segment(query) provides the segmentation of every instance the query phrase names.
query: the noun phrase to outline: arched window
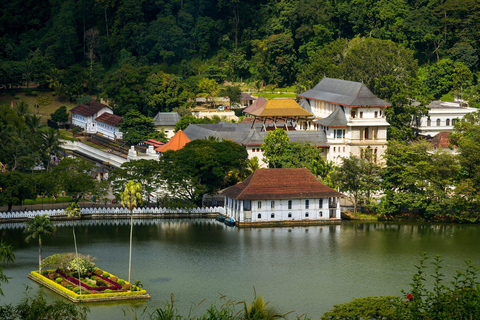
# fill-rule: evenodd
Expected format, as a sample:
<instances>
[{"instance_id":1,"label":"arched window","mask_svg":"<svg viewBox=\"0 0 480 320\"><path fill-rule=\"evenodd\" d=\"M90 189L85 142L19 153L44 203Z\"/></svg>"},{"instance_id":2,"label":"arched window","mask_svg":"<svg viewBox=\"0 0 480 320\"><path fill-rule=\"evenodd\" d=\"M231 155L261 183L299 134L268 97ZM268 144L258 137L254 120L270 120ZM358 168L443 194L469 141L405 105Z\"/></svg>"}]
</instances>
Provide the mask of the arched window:
<instances>
[{"instance_id":1,"label":"arched window","mask_svg":"<svg viewBox=\"0 0 480 320\"><path fill-rule=\"evenodd\" d=\"M257 217L259 219L261 219L261 214L258 214Z\"/></svg>"},{"instance_id":2,"label":"arched window","mask_svg":"<svg viewBox=\"0 0 480 320\"><path fill-rule=\"evenodd\" d=\"M288 213L288 218L291 218L292 217L292 213Z\"/></svg>"},{"instance_id":3,"label":"arched window","mask_svg":"<svg viewBox=\"0 0 480 320\"><path fill-rule=\"evenodd\" d=\"M450 126L450 119L446 119L446 126Z\"/></svg>"},{"instance_id":4,"label":"arched window","mask_svg":"<svg viewBox=\"0 0 480 320\"><path fill-rule=\"evenodd\" d=\"M439 119L436 120L436 125L439 126L441 125L441 120Z\"/></svg>"},{"instance_id":5,"label":"arched window","mask_svg":"<svg viewBox=\"0 0 480 320\"><path fill-rule=\"evenodd\" d=\"M454 126L456 122L456 119L452 119L452 126Z\"/></svg>"},{"instance_id":6,"label":"arched window","mask_svg":"<svg viewBox=\"0 0 480 320\"><path fill-rule=\"evenodd\" d=\"M427 121L427 126L431 126L431 120L429 117Z\"/></svg>"},{"instance_id":7,"label":"arched window","mask_svg":"<svg viewBox=\"0 0 480 320\"><path fill-rule=\"evenodd\" d=\"M271 213L271 218L275 218L275 214L273 213Z\"/></svg>"},{"instance_id":8,"label":"arched window","mask_svg":"<svg viewBox=\"0 0 480 320\"><path fill-rule=\"evenodd\" d=\"M309 217L309 213L307 213L309 212L305 213L305 217L309 218L307 217Z\"/></svg>"}]
</instances>

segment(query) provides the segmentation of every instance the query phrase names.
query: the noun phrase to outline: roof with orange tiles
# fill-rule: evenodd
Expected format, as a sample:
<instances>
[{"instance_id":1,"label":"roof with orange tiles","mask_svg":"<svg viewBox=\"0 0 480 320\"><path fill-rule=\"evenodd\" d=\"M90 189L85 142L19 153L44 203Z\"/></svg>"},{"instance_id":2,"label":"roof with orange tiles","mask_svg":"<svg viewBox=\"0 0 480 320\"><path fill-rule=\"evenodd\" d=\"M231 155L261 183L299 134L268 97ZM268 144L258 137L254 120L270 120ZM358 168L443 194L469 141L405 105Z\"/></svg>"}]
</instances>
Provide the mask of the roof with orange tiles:
<instances>
[{"instance_id":1,"label":"roof with orange tiles","mask_svg":"<svg viewBox=\"0 0 480 320\"><path fill-rule=\"evenodd\" d=\"M106 124L112 126L116 127L117 126L123 121L123 118L120 116L108 113L109 112L105 112L95 119L95 120Z\"/></svg>"},{"instance_id":2,"label":"roof with orange tiles","mask_svg":"<svg viewBox=\"0 0 480 320\"><path fill-rule=\"evenodd\" d=\"M431 141L432 146L435 148L445 148L456 147L451 144L449 136L449 132L445 131L443 131L435 135Z\"/></svg>"},{"instance_id":3,"label":"roof with orange tiles","mask_svg":"<svg viewBox=\"0 0 480 320\"><path fill-rule=\"evenodd\" d=\"M272 99L268 100L266 104L260 108L250 112L251 115L262 117L313 117L313 114L301 108L299 104L293 99Z\"/></svg>"},{"instance_id":4,"label":"roof with orange tiles","mask_svg":"<svg viewBox=\"0 0 480 320\"><path fill-rule=\"evenodd\" d=\"M89 117L94 115L99 111L104 108L109 108L108 106L98 102L94 100L92 100L88 105L80 104L70 110L70 112L82 115L82 116Z\"/></svg>"},{"instance_id":5,"label":"roof with orange tiles","mask_svg":"<svg viewBox=\"0 0 480 320\"><path fill-rule=\"evenodd\" d=\"M168 150L172 150L176 151L182 149L187 143L191 141L185 133L181 130L179 130L170 140L170 141L163 145L157 148L155 148L156 151L161 152L165 152Z\"/></svg>"},{"instance_id":6,"label":"roof with orange tiles","mask_svg":"<svg viewBox=\"0 0 480 320\"><path fill-rule=\"evenodd\" d=\"M305 199L333 197L345 197L345 195L319 182L312 173L305 168L282 168L280 169L258 169L245 180L233 186L227 188L221 191L222 194L232 199L241 200L299 199Z\"/></svg>"}]
</instances>

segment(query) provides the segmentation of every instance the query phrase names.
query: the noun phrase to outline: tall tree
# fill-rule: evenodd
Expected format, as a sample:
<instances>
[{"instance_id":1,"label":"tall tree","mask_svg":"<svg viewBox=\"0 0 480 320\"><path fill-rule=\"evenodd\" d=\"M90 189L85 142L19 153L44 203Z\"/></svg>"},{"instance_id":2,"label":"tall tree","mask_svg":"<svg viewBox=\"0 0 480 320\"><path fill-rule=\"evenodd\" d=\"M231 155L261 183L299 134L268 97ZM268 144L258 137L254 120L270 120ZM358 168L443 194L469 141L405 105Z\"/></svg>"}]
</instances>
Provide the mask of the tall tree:
<instances>
[{"instance_id":1,"label":"tall tree","mask_svg":"<svg viewBox=\"0 0 480 320\"><path fill-rule=\"evenodd\" d=\"M143 188L141 184L133 181L129 181L126 185L124 190L121 196L121 202L123 207L127 207L129 209L131 218L130 239L129 262L129 275L128 282L131 283L131 272L132 250L133 228L133 211L136 207L142 203L142 192Z\"/></svg>"},{"instance_id":2,"label":"tall tree","mask_svg":"<svg viewBox=\"0 0 480 320\"><path fill-rule=\"evenodd\" d=\"M38 215L33 218L26 221L25 223L26 229L25 227L24 233L27 235L25 239L27 243L34 239L38 238L39 244L39 274L43 270L41 269L42 255L42 236L48 236L53 234L56 229L50 220L49 215Z\"/></svg>"}]
</instances>

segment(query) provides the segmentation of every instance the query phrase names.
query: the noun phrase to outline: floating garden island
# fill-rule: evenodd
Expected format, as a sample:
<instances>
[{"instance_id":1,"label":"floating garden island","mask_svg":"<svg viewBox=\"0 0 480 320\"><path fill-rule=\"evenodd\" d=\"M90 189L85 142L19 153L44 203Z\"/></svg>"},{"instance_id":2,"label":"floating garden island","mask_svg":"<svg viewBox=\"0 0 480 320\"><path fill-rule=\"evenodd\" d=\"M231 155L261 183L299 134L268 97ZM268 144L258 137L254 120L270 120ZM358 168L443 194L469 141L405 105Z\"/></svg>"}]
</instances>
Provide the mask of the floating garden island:
<instances>
[{"instance_id":1,"label":"floating garden island","mask_svg":"<svg viewBox=\"0 0 480 320\"><path fill-rule=\"evenodd\" d=\"M71 259L69 266L62 268L38 271L32 271L28 276L28 278L42 285L73 302L99 302L138 299L150 299L150 297L144 289L137 285L132 284L96 267L93 263L80 258L80 278L81 288L79 284L79 273L75 263L76 259Z\"/></svg>"}]
</instances>

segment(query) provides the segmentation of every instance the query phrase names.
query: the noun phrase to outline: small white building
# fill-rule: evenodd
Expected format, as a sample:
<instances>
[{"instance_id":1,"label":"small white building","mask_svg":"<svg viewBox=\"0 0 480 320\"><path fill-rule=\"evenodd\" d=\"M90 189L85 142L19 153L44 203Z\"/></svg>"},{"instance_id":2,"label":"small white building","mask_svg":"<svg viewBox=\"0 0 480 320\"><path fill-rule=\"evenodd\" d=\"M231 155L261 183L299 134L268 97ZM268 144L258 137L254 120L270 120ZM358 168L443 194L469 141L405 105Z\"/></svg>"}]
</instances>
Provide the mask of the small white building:
<instances>
[{"instance_id":1,"label":"small white building","mask_svg":"<svg viewBox=\"0 0 480 320\"><path fill-rule=\"evenodd\" d=\"M463 118L466 114L477 111L479 109L468 107L459 102L432 101L428 106L429 108L428 115L421 118L419 129L421 134L433 137L444 131L449 132L453 132L455 122Z\"/></svg>"},{"instance_id":2,"label":"small white building","mask_svg":"<svg viewBox=\"0 0 480 320\"><path fill-rule=\"evenodd\" d=\"M87 105L82 104L78 105L70 110L72 114L72 124L82 128L88 133L96 134L97 130L97 123L95 119L104 113L108 113L113 114L113 111L107 106L94 100L93 100Z\"/></svg>"},{"instance_id":3,"label":"small white building","mask_svg":"<svg viewBox=\"0 0 480 320\"><path fill-rule=\"evenodd\" d=\"M154 117L153 121L155 125L155 127L157 131L161 131L163 127L163 129L165 133L167 138L170 139L175 135L175 131L174 131L176 123L181 119L180 115L176 112L160 112Z\"/></svg>"},{"instance_id":4,"label":"small white building","mask_svg":"<svg viewBox=\"0 0 480 320\"><path fill-rule=\"evenodd\" d=\"M225 198L225 214L235 220L238 226L296 223L303 224L311 224L332 221L339 221L341 217L339 198L344 197L342 193L326 186L317 180L314 175L305 168L283 168L281 169L258 169L245 180L220 192Z\"/></svg>"},{"instance_id":5,"label":"small white building","mask_svg":"<svg viewBox=\"0 0 480 320\"><path fill-rule=\"evenodd\" d=\"M123 134L120 130L120 125L124 119L122 117L106 112L95 118L96 124L97 134L100 134L112 140L122 139Z\"/></svg>"}]
</instances>

